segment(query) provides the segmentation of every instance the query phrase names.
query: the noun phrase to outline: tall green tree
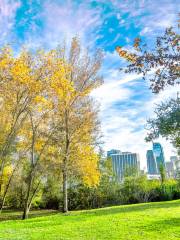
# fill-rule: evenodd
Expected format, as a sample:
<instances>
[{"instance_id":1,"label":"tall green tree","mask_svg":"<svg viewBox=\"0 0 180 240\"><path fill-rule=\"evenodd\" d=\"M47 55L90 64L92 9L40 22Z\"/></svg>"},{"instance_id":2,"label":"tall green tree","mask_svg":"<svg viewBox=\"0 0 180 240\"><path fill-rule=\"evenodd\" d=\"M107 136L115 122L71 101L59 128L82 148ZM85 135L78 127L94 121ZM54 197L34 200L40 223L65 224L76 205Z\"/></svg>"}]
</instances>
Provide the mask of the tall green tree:
<instances>
[{"instance_id":1,"label":"tall green tree","mask_svg":"<svg viewBox=\"0 0 180 240\"><path fill-rule=\"evenodd\" d=\"M157 105L155 111L155 117L151 119L148 120L146 128L149 131L146 138L146 141L152 141L152 140L157 138L160 136L164 137L169 140L171 141L174 146L178 151L179 155L180 153L180 99L178 94L176 99L170 99L169 101Z\"/></svg>"}]
</instances>

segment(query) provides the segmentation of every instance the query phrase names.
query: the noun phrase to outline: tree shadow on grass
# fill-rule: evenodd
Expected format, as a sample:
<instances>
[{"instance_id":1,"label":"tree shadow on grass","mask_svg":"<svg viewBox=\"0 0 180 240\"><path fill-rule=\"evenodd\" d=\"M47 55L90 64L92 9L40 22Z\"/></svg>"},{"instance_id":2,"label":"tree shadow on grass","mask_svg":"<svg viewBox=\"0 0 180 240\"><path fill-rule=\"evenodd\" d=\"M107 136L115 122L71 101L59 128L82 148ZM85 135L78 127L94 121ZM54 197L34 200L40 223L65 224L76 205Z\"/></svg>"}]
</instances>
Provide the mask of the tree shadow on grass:
<instances>
[{"instance_id":1,"label":"tree shadow on grass","mask_svg":"<svg viewBox=\"0 0 180 240\"><path fill-rule=\"evenodd\" d=\"M169 219L168 219L157 221L155 222L156 226L156 228L159 227L166 228L168 229L170 227L177 227L178 225L179 229L179 234L180 232L180 218L175 218L177 217Z\"/></svg>"},{"instance_id":2,"label":"tree shadow on grass","mask_svg":"<svg viewBox=\"0 0 180 240\"><path fill-rule=\"evenodd\" d=\"M146 226L137 226L135 227L140 229L139 230L146 232L157 232L159 234L161 232L166 232L167 236L172 232L173 233L180 239L180 218L176 217L168 219L166 219L158 221L154 221L150 223L145 225ZM177 227L179 227L179 231L177 231Z\"/></svg>"},{"instance_id":3,"label":"tree shadow on grass","mask_svg":"<svg viewBox=\"0 0 180 240\"><path fill-rule=\"evenodd\" d=\"M0 222L10 220L18 220L22 219L22 212L17 210L7 210L3 211L0 215ZM56 210L33 210L31 211L30 212L28 218L42 217L56 214L59 212Z\"/></svg>"}]
</instances>

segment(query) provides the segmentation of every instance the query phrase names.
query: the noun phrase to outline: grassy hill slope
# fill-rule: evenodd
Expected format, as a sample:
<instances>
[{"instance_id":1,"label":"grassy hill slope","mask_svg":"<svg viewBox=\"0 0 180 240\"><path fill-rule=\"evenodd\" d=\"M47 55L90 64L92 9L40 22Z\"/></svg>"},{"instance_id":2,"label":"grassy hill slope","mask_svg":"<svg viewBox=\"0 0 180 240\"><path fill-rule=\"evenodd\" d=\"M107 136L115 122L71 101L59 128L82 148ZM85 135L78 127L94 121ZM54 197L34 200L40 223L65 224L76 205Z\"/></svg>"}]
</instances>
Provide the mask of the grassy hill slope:
<instances>
[{"instance_id":1,"label":"grassy hill slope","mask_svg":"<svg viewBox=\"0 0 180 240\"><path fill-rule=\"evenodd\" d=\"M7 240L42 240L89 240L143 240L180 240L180 200L167 202L153 203L130 205L105 208L86 211L75 211L68 214L48 214L47 216L31 218L25 221L19 220L0 221L0 239ZM4 213L5 216L8 213ZM3 215L2 212L1 220Z\"/></svg>"}]
</instances>

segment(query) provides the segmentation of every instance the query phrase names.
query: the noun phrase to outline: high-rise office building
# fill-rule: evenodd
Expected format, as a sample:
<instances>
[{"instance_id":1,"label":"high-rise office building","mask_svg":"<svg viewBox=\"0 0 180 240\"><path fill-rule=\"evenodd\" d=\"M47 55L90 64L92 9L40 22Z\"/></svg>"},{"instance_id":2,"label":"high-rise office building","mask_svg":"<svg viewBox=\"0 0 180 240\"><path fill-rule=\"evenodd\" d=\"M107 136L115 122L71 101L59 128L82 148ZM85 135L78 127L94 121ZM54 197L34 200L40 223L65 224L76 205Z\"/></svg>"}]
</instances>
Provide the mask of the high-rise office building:
<instances>
[{"instance_id":1,"label":"high-rise office building","mask_svg":"<svg viewBox=\"0 0 180 240\"><path fill-rule=\"evenodd\" d=\"M148 174L153 175L157 174L158 173L157 169L157 165L156 160L154 155L153 150L147 150L146 156L147 160L147 170Z\"/></svg>"},{"instance_id":2,"label":"high-rise office building","mask_svg":"<svg viewBox=\"0 0 180 240\"><path fill-rule=\"evenodd\" d=\"M160 143L153 143L153 152L156 160L157 168L158 173L159 173L159 169L162 164L165 168L165 163L164 152L162 147Z\"/></svg>"},{"instance_id":3,"label":"high-rise office building","mask_svg":"<svg viewBox=\"0 0 180 240\"><path fill-rule=\"evenodd\" d=\"M120 154L121 152L121 151L116 149L112 149L108 151L107 152L107 157L109 157L113 154Z\"/></svg>"},{"instance_id":4,"label":"high-rise office building","mask_svg":"<svg viewBox=\"0 0 180 240\"><path fill-rule=\"evenodd\" d=\"M176 156L170 156L170 161L172 162L176 162L178 159L178 157Z\"/></svg>"},{"instance_id":5,"label":"high-rise office building","mask_svg":"<svg viewBox=\"0 0 180 240\"><path fill-rule=\"evenodd\" d=\"M165 161L163 149L160 143L153 143L153 150L148 150L146 155L147 163L147 172L149 176L150 179L157 178L159 178L159 169L162 164L165 168Z\"/></svg>"},{"instance_id":6,"label":"high-rise office building","mask_svg":"<svg viewBox=\"0 0 180 240\"><path fill-rule=\"evenodd\" d=\"M176 156L172 156L171 155L170 160L173 164L175 169L178 170L180 170L180 158L179 158Z\"/></svg>"},{"instance_id":7,"label":"high-rise office building","mask_svg":"<svg viewBox=\"0 0 180 240\"><path fill-rule=\"evenodd\" d=\"M179 177L180 169L180 157L175 156L171 156L170 159L171 163L172 162L175 173L174 175L175 177Z\"/></svg>"},{"instance_id":8,"label":"high-rise office building","mask_svg":"<svg viewBox=\"0 0 180 240\"><path fill-rule=\"evenodd\" d=\"M112 163L113 171L115 175L119 181L122 181L125 175L126 171L127 170L132 169L137 169L137 171L140 171L140 167L139 156L137 153L126 152L122 152L118 150L117 151L119 152L115 153L114 154L114 150L111 150L107 152L107 155L112 158Z\"/></svg>"},{"instance_id":9,"label":"high-rise office building","mask_svg":"<svg viewBox=\"0 0 180 240\"><path fill-rule=\"evenodd\" d=\"M166 167L166 174L168 178L174 178L175 176L175 171L174 166L172 161L167 162L165 163Z\"/></svg>"}]
</instances>

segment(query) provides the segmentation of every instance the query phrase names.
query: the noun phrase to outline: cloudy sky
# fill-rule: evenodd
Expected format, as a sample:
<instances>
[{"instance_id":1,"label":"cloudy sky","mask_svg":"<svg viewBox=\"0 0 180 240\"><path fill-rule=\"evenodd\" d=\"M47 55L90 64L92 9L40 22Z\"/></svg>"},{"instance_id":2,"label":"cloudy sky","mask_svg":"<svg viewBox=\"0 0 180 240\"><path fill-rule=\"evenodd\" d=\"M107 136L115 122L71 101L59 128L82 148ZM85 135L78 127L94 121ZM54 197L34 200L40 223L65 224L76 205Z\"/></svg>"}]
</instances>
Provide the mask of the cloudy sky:
<instances>
[{"instance_id":1,"label":"cloudy sky","mask_svg":"<svg viewBox=\"0 0 180 240\"><path fill-rule=\"evenodd\" d=\"M119 68L125 65L125 62L119 57L115 51L115 47L119 45L123 46L127 49L131 49L132 44L135 37L139 36L152 47L156 36L162 33L167 26L177 26L178 11L180 8L180 1L176 0L103 0L96 1L81 0L0 0L0 42L1 46L7 43L11 44L17 53L20 45L25 45L32 49L43 47L46 49L54 48L59 43L65 39L68 41L77 34L80 38L83 46L88 48L92 51L97 48L101 48L105 55L101 72L104 78L104 84L93 92L93 96L100 102L101 108L100 116L102 124L102 130L104 137L104 149L118 148L123 151L139 152L141 159L141 167L143 168L146 164L145 155L147 149L151 148L151 144L144 143L144 138L146 134L144 127L147 119L153 115L154 104L170 97L178 90L174 88L170 88L155 97L149 89L148 83L143 81L140 76L134 75L128 75L119 71ZM159 139L165 151L166 160L169 160L169 156L173 153L173 149L170 143L163 139Z\"/></svg>"}]
</instances>

